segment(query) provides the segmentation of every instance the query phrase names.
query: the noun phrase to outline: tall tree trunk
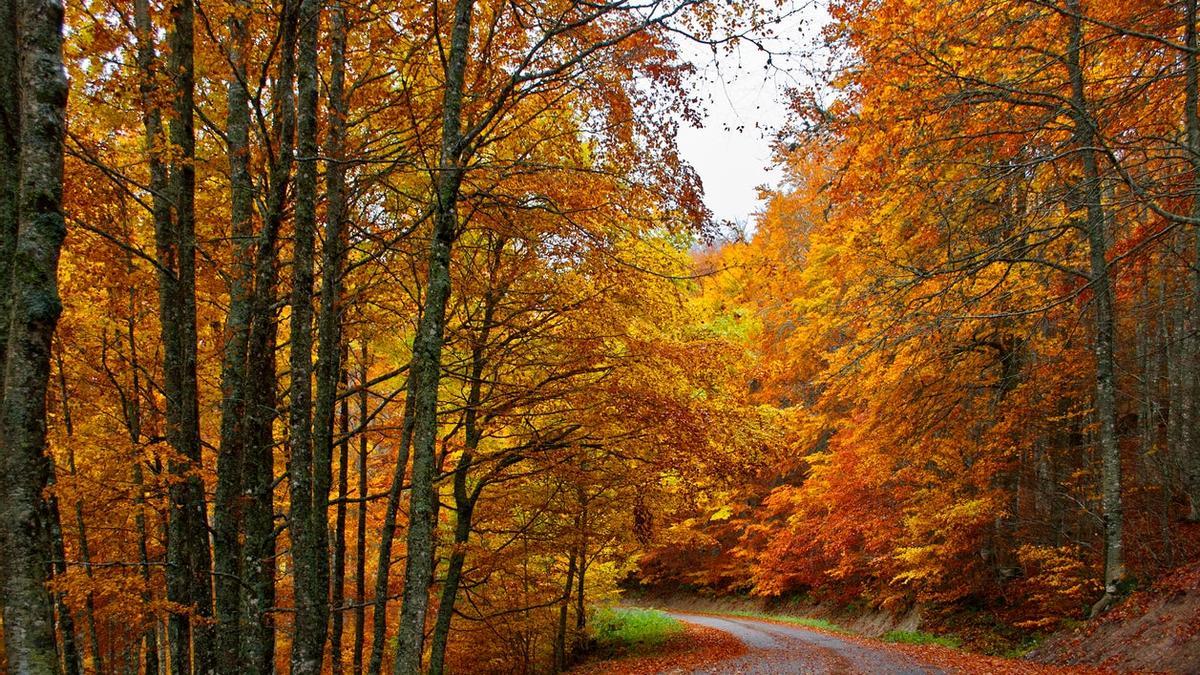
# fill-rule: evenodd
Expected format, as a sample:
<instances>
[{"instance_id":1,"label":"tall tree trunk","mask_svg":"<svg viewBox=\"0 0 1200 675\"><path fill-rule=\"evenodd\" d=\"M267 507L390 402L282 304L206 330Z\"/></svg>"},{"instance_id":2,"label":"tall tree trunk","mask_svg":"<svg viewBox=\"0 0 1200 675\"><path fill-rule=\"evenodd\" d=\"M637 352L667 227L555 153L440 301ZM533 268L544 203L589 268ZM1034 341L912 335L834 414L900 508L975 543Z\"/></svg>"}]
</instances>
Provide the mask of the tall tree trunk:
<instances>
[{"instance_id":1,"label":"tall tree trunk","mask_svg":"<svg viewBox=\"0 0 1200 675\"><path fill-rule=\"evenodd\" d=\"M168 38L170 50L168 68L173 85L172 110L168 125L172 156L169 171L170 218L156 221L156 244L159 267L160 318L163 346L163 385L166 401L166 437L175 454L168 463L168 471L174 479L169 490L167 549L167 600L188 610L173 611L170 616L172 673L210 672L213 660L211 630L207 623L212 611L209 548L203 485L198 472L201 464L196 373L195 227L194 208L195 175L194 158L194 69L193 64L194 0L177 0L171 5L172 25ZM200 619L193 623L188 612L195 612Z\"/></svg>"},{"instance_id":2,"label":"tall tree trunk","mask_svg":"<svg viewBox=\"0 0 1200 675\"><path fill-rule=\"evenodd\" d=\"M0 94L0 384L5 368L11 307L12 268L18 235L20 180L21 107L20 96L20 51L18 47L18 2L8 1L0 4ZM3 400L3 391L0 385L0 405Z\"/></svg>"},{"instance_id":3,"label":"tall tree trunk","mask_svg":"<svg viewBox=\"0 0 1200 675\"><path fill-rule=\"evenodd\" d=\"M144 134L143 147L149 166L149 181L152 218L156 231L169 223L169 203L166 197L167 187L167 172L159 152L162 136L162 121L156 100L158 87L155 73L157 58L154 43L154 28L151 18L148 0L134 0L134 10L137 51L136 57L139 70L139 88ZM135 469L135 481L139 487L139 498L143 507L139 509L142 561L144 566L149 563L145 541L144 501L140 460ZM157 628L152 628L146 639L154 641L147 645L146 667L148 673L156 673L159 669ZM132 324L128 327L132 350L134 350ZM149 579L149 569L144 567L144 578ZM138 395L138 387L135 379L134 396ZM138 372L135 365L134 374Z\"/></svg>"},{"instance_id":4,"label":"tall tree trunk","mask_svg":"<svg viewBox=\"0 0 1200 675\"><path fill-rule=\"evenodd\" d=\"M12 272L19 230L21 119L21 81L18 21L19 2L7 1L0 4L0 411L4 403L4 386L12 303ZM0 527L0 552L7 549L5 529ZM4 563L0 558L0 585L4 579ZM0 470L5 466L6 454L0 454ZM0 600L0 612L4 603Z\"/></svg>"},{"instance_id":5,"label":"tall tree trunk","mask_svg":"<svg viewBox=\"0 0 1200 675\"><path fill-rule=\"evenodd\" d=\"M482 480L469 492L467 483L474 457L484 433L480 425L480 408L482 400L484 370L487 364L487 349L493 325L496 306L503 291L496 288L496 278L506 240L497 236L491 243L489 266L489 286L483 297L482 315L478 331L473 340L467 399L464 415L464 448L454 472L453 487L456 511L456 523L453 544L432 635L430 673L440 675L444 669L445 653L466 554L466 546L471 532L473 510L485 484Z\"/></svg>"},{"instance_id":6,"label":"tall tree trunk","mask_svg":"<svg viewBox=\"0 0 1200 675\"><path fill-rule=\"evenodd\" d=\"M243 579L240 606L242 627L239 648L242 667L248 673L264 674L275 672L275 628L273 614L275 599L276 543L274 516L274 450L273 423L276 417L275 365L276 325L268 308L274 304L274 282L273 261L274 238L270 237L265 251L259 250L260 269L255 276L266 281L256 293L257 318L252 325L250 344L247 430L243 461L244 535L241 566Z\"/></svg>"},{"instance_id":7,"label":"tall tree trunk","mask_svg":"<svg viewBox=\"0 0 1200 675\"><path fill-rule=\"evenodd\" d=\"M333 413L337 398L338 376L346 386L349 381L345 365L347 348L342 339L343 306L342 301L343 270L347 233L347 199L345 179L345 148L347 105L345 98L345 81L347 26L344 6L339 1L334 3L330 15L331 58L328 91L329 125L326 146L326 216L318 322L319 336L317 359L317 395L314 413L314 427L316 506L324 518L330 486L330 470L333 440ZM343 454L348 454L348 400L342 399ZM345 509L344 502L340 502L343 521ZM341 470L344 475L347 469L343 461Z\"/></svg>"},{"instance_id":8,"label":"tall tree trunk","mask_svg":"<svg viewBox=\"0 0 1200 675\"><path fill-rule=\"evenodd\" d=\"M567 573L562 598L560 603L554 645L554 666L555 672L561 672L565 670L567 665L567 629L569 608L576 568L576 549L569 550Z\"/></svg>"},{"instance_id":9,"label":"tall tree trunk","mask_svg":"<svg viewBox=\"0 0 1200 675\"><path fill-rule=\"evenodd\" d=\"M1085 226L1089 251L1090 279L1094 300L1094 321L1096 369L1096 413L1102 468L1102 502L1105 536L1104 596L1093 610L1100 611L1114 599L1125 576L1123 541L1123 517L1121 497L1122 469L1116 425L1115 340L1115 315L1107 253L1107 217L1104 207L1100 172L1094 147L1096 134L1089 111L1082 66L1083 24L1077 0L1068 0L1068 7L1075 16L1072 20L1067 56L1067 64L1072 92L1072 110L1073 130L1083 169L1083 180L1078 190L1085 202L1086 221Z\"/></svg>"},{"instance_id":10,"label":"tall tree trunk","mask_svg":"<svg viewBox=\"0 0 1200 675\"><path fill-rule=\"evenodd\" d=\"M462 106L474 0L456 0L444 89L442 137L435 197L435 217L430 246L425 304L414 341L411 374L413 399L413 467L404 591L394 668L396 675L416 674L420 669L429 589L433 574L434 514L437 498L435 487L438 389L441 371L441 350L444 338L446 308L451 289L450 262L453 243L458 233L457 205L463 174Z\"/></svg>"},{"instance_id":11,"label":"tall tree trunk","mask_svg":"<svg viewBox=\"0 0 1200 675\"><path fill-rule=\"evenodd\" d=\"M1200 403L1200 223L1192 227L1193 253L1190 281L1190 331L1185 350L1186 359L1183 371L1188 391L1187 401L1188 405L1184 411L1184 441L1182 445L1185 485L1188 501L1187 520L1200 523L1200 431L1196 428L1200 420L1200 412L1196 408ZM1188 0L1186 5L1185 50L1186 75L1185 92L1185 127L1187 131L1188 152L1193 174L1193 191L1191 217L1200 222L1200 66L1197 55L1197 0Z\"/></svg>"},{"instance_id":12,"label":"tall tree trunk","mask_svg":"<svg viewBox=\"0 0 1200 675\"><path fill-rule=\"evenodd\" d=\"M85 598L85 615L87 630L89 650L92 656L92 666L98 672L104 672L104 660L101 649L96 623L95 594L89 590ZM83 503L77 500L74 509L81 562L90 581L94 578L91 549L83 513ZM75 467L74 454L70 451L69 470L72 477L77 474Z\"/></svg>"},{"instance_id":13,"label":"tall tree trunk","mask_svg":"<svg viewBox=\"0 0 1200 675\"><path fill-rule=\"evenodd\" d=\"M317 182L317 40L321 0L301 0L298 49L297 164L292 272L290 351L290 435L291 457L289 463L290 508L289 523L294 573L296 616L293 626L291 665L293 673L310 675L321 672L328 618L328 550L324 545L326 526L324 511L317 508L317 463L314 459L312 377L314 247L315 241Z\"/></svg>"},{"instance_id":14,"label":"tall tree trunk","mask_svg":"<svg viewBox=\"0 0 1200 675\"><path fill-rule=\"evenodd\" d=\"M18 39L2 43L3 70L20 55L19 87L4 91L5 98L20 92L18 213L15 242L11 251L11 280L7 287L9 314L0 417L0 466L6 479L0 494L0 559L3 563L3 628L7 665L11 673L37 675L57 672L57 660L51 599L46 586L52 552L44 519L47 512L43 498L52 468L46 452L46 400L53 335L62 309L56 279L60 250L66 231L62 209L65 108L68 89L62 57L63 4L57 0L24 0L6 5L17 6ZM1 106L8 114L13 108L7 100ZM11 234L11 223L2 226Z\"/></svg>"},{"instance_id":15,"label":"tall tree trunk","mask_svg":"<svg viewBox=\"0 0 1200 675\"><path fill-rule=\"evenodd\" d=\"M67 675L78 675L82 670L82 658L78 647L74 617L65 599L65 592L57 590L54 594L55 612L57 616L61 635L60 646L64 670ZM64 576L68 570L60 507L56 495L51 491L47 499L49 533L53 556L52 572L54 577ZM70 474L74 476L73 422L70 412L69 397L61 348L54 353L57 368L61 410L68 444ZM93 668L99 672L102 668L102 663L99 659L94 617L94 595L90 590L87 595L87 604L90 644L93 656ZM77 499L75 508L82 551L87 551L87 540L81 505ZM89 553L83 552L82 557L90 579L91 574ZM49 477L51 487L57 481L56 468L52 466Z\"/></svg>"},{"instance_id":16,"label":"tall tree trunk","mask_svg":"<svg viewBox=\"0 0 1200 675\"><path fill-rule=\"evenodd\" d=\"M453 545L448 564L431 640L431 651L429 671L430 675L443 675L445 653L466 554L465 547L471 531L471 520L477 492L473 495L468 492L467 482L471 461L469 454L464 453L454 474L454 488L456 508L456 522Z\"/></svg>"},{"instance_id":17,"label":"tall tree trunk","mask_svg":"<svg viewBox=\"0 0 1200 675\"><path fill-rule=\"evenodd\" d=\"M344 154L346 115L344 96L346 29L344 8L338 2L331 13L331 56L329 90L329 131L326 147L326 211L319 309L317 320L318 336L316 371L316 395L313 414L313 451L312 508L316 580L314 586L322 590L320 612L328 618L329 610L327 590L330 584L330 566L328 532L328 503L332 479L334 411L338 398L338 383L345 380L343 361L341 289L346 225L346 198ZM341 667L341 642L345 544L344 540L345 502L339 502L339 566L336 583L337 655L339 671ZM346 461L348 457L348 402L343 400L342 422L343 428L341 475L339 485L343 498L346 490ZM313 68L315 74L316 60L314 39ZM312 151L316 153L315 136Z\"/></svg>"},{"instance_id":18,"label":"tall tree trunk","mask_svg":"<svg viewBox=\"0 0 1200 675\"><path fill-rule=\"evenodd\" d=\"M577 635L582 635L586 625L586 614L585 579L587 567L587 551L588 503L586 497L581 493L580 532L580 539L577 560L577 587L575 599L576 605L576 622L575 627Z\"/></svg>"},{"instance_id":19,"label":"tall tree trunk","mask_svg":"<svg viewBox=\"0 0 1200 675\"><path fill-rule=\"evenodd\" d=\"M1150 351L1152 355L1152 371L1149 377L1153 381L1152 394L1155 398L1152 404L1151 430L1158 468L1157 481L1160 487L1158 506L1160 524L1165 540L1171 541L1173 509L1173 494L1171 477L1173 472L1172 440L1169 434L1169 424L1164 425L1164 406L1168 411L1171 404L1170 349L1171 342L1170 323L1170 313L1167 306L1164 276L1159 278L1156 291L1157 308L1154 338ZM1173 566L1175 552L1173 545L1168 555L1169 565ZM1167 390L1164 394L1164 382Z\"/></svg>"},{"instance_id":20,"label":"tall tree trunk","mask_svg":"<svg viewBox=\"0 0 1200 675\"><path fill-rule=\"evenodd\" d=\"M266 203L254 258L254 286L251 303L248 354L245 431L243 446L244 541L242 547L242 593L240 605L242 627L240 654L243 667L252 673L270 673L275 671L275 628L273 614L275 599L276 544L274 516L274 444L273 427L276 417L276 267L278 235L282 223L292 168L296 120L295 100L293 91L299 7L299 0L283 0L280 9L279 63L272 96L272 126L273 152L269 169Z\"/></svg>"},{"instance_id":21,"label":"tall tree trunk","mask_svg":"<svg viewBox=\"0 0 1200 675\"><path fill-rule=\"evenodd\" d=\"M240 507L246 431L247 372L254 271L253 242L253 186L250 175L250 154L249 139L250 117L246 61L249 40L243 17L248 9L246 0L235 0L236 11L228 18L230 76L227 85L227 117L226 134L230 173L230 231L232 243L232 268L229 277L229 306L225 326L225 343L221 374L221 418L214 511L214 552L217 672L223 675L233 675L240 671L239 644L243 627L241 613L242 552L239 537L242 531Z\"/></svg>"},{"instance_id":22,"label":"tall tree trunk","mask_svg":"<svg viewBox=\"0 0 1200 675\"><path fill-rule=\"evenodd\" d=\"M340 425L339 460L337 502L331 578L331 600L332 622L330 639L331 649L331 667L334 675L341 675L344 671L344 662L342 654L342 639L344 630L345 576L347 546L346 545L346 520L347 514L349 446L349 397L342 396L339 419ZM343 381L348 386L348 373L343 369Z\"/></svg>"},{"instance_id":23,"label":"tall tree trunk","mask_svg":"<svg viewBox=\"0 0 1200 675\"><path fill-rule=\"evenodd\" d=\"M365 631L366 575L365 571L366 553L366 527L368 482L367 477L367 464L369 444L367 434L368 402L368 343L365 337L361 340L358 403L359 447L357 469L357 493L358 503L356 525L355 592L356 598L354 636L353 672L363 674L363 653L365 641Z\"/></svg>"}]
</instances>

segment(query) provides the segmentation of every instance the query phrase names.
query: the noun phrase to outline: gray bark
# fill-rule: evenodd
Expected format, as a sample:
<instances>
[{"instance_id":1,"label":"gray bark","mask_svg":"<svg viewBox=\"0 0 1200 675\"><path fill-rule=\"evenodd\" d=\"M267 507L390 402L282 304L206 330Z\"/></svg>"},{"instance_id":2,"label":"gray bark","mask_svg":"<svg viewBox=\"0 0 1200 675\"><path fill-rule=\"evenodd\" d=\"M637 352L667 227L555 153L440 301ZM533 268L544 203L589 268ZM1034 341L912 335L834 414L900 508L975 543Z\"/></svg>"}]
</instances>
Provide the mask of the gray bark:
<instances>
[{"instance_id":1,"label":"gray bark","mask_svg":"<svg viewBox=\"0 0 1200 675\"><path fill-rule=\"evenodd\" d=\"M3 382L7 357L8 335L11 307L12 266L15 255L19 225L20 172L20 125L21 109L20 92L21 86L19 36L17 27L18 2L0 2L0 410L3 410L4 392ZM0 551L6 550L5 531L0 527ZM4 578L4 564L0 558L0 585ZM0 453L0 469L7 456ZM0 598L0 611L4 603Z\"/></svg>"},{"instance_id":2,"label":"gray bark","mask_svg":"<svg viewBox=\"0 0 1200 675\"><path fill-rule=\"evenodd\" d=\"M7 3L9 12L15 3L20 34L0 47L0 70L11 76L10 61L20 55L19 87L5 93L20 92L18 213L15 239L11 239L11 278L7 286L9 315L0 412L0 466L6 479L0 494L0 559L3 565L3 628L7 667L15 675L40 675L58 671L51 600L46 584L52 553L44 518L47 511L42 497L52 471L46 451L46 402L52 340L62 308L56 279L60 250L66 231L62 209L65 108L68 89L62 57L63 4L56 0L25 0ZM13 107L7 99L2 106L9 115ZM11 189L11 178L4 178L5 189ZM2 225L11 233L11 222Z\"/></svg>"},{"instance_id":3,"label":"gray bark","mask_svg":"<svg viewBox=\"0 0 1200 675\"><path fill-rule=\"evenodd\" d=\"M586 627L585 578L587 567L587 553L588 503L587 497L581 489L580 496L581 510L579 516L580 529L579 533L580 537L577 559L577 584L575 600L576 604L576 622L575 627L577 635L582 635Z\"/></svg>"},{"instance_id":4,"label":"gray bark","mask_svg":"<svg viewBox=\"0 0 1200 675\"><path fill-rule=\"evenodd\" d=\"M1073 17L1066 60L1072 92L1071 100L1074 137L1083 169L1083 179L1078 189L1084 203L1086 218L1084 225L1089 251L1089 276L1093 294L1095 373L1095 409L1102 468L1102 504L1105 536L1104 597L1096 606L1095 611L1102 610L1116 595L1125 576L1123 538L1123 515L1121 497L1122 469L1116 425L1115 338L1115 315L1107 253L1108 220L1104 207L1100 172L1094 148L1096 132L1089 112L1082 66L1083 34L1082 19ZM1078 14L1078 0L1069 0L1068 7Z\"/></svg>"},{"instance_id":5,"label":"gray bark","mask_svg":"<svg viewBox=\"0 0 1200 675\"><path fill-rule=\"evenodd\" d=\"M331 668L334 675L341 675L344 671L344 662L342 654L342 642L345 618L345 580L347 547L346 540L347 499L349 490L348 471L350 438L349 431L349 397L341 397L339 421L340 430L337 503L335 523L335 541L333 547L330 600L332 614L330 639L331 651ZM343 381L348 385L348 373L343 370Z\"/></svg>"},{"instance_id":6,"label":"gray bark","mask_svg":"<svg viewBox=\"0 0 1200 675\"><path fill-rule=\"evenodd\" d=\"M217 671L225 675L239 673L239 643L242 630L241 607L242 554L239 537L243 526L239 507L244 466L244 448L247 440L246 415L248 357L254 269L253 246L253 185L250 177L249 154L250 113L246 63L248 35L240 12L248 10L248 3L240 0L234 4L239 9L228 19L230 76L227 86L227 116L226 133L230 175L232 266L229 277L229 308L225 324L225 343L221 374L221 418L214 511L213 543L216 626Z\"/></svg>"},{"instance_id":7,"label":"gray bark","mask_svg":"<svg viewBox=\"0 0 1200 675\"><path fill-rule=\"evenodd\" d=\"M157 58L154 43L154 28L151 20L148 0L135 0L134 9L139 75L139 85L144 133L143 147L149 166L149 181L152 217L156 230L167 226L169 222L169 204L166 198L167 186L166 169L157 149L162 136L161 114L155 101L157 87L155 73ZM158 631L155 626L147 635L147 646L146 665L147 673L157 673L159 669ZM145 543L145 532L143 510L139 508L142 563L148 562L148 555ZM142 471L139 463L135 468L135 478L138 485L142 485ZM144 568L144 577L148 578L149 570ZM132 326L129 330L132 350ZM133 395L137 396L136 380ZM139 495L144 494L139 486Z\"/></svg>"},{"instance_id":8,"label":"gray bark","mask_svg":"<svg viewBox=\"0 0 1200 675\"><path fill-rule=\"evenodd\" d=\"M357 467L357 492L358 504L356 524L355 591L356 602L354 624L353 673L363 673L365 636L366 575L365 571L366 551L366 525L368 484L367 479L368 439L366 434L368 421L368 342L364 337L361 342L358 402L359 445Z\"/></svg>"},{"instance_id":9,"label":"gray bark","mask_svg":"<svg viewBox=\"0 0 1200 675\"><path fill-rule=\"evenodd\" d=\"M466 556L464 547L468 541L471 530L472 514L479 492L467 490L467 478L472 462L470 452L464 452L454 475L454 492L456 508L456 521L452 551L449 559L431 640L431 652L429 672L433 675L441 675L444 671L444 659L456 600Z\"/></svg>"},{"instance_id":10,"label":"gray bark","mask_svg":"<svg viewBox=\"0 0 1200 675\"><path fill-rule=\"evenodd\" d=\"M331 414L336 390L328 384L334 366L331 357L341 341L342 310L340 304L346 225L345 146L347 105L345 98L345 60L347 29L345 9L341 2L334 2L331 12L331 54L329 90L329 130L327 142L327 213L319 325L316 451L321 457L332 442L332 424L325 422L325 415ZM335 556L332 599L334 610L332 644L332 669L338 675L343 672L342 643L344 616L346 545L345 530L347 513L349 446L349 399L343 397L341 407L342 438L340 448ZM318 485L317 498L322 515L327 507L328 486L322 491ZM344 382L349 382L344 349L337 367L341 369ZM361 642L356 642L356 672L361 672ZM356 640L361 639L362 621L357 622ZM361 599L356 613L362 613ZM360 596L362 580L359 576ZM318 467L318 478L323 474Z\"/></svg>"},{"instance_id":11,"label":"gray bark","mask_svg":"<svg viewBox=\"0 0 1200 675\"><path fill-rule=\"evenodd\" d=\"M346 219L346 198L344 154L346 127L346 108L344 98L346 31L344 7L337 3L331 13L331 57L329 83L329 130L326 147L326 215L322 256L322 277L317 321L318 337L316 372L316 394L313 413L312 527L314 537L315 573L314 588L320 589L322 604L318 609L327 619L330 605L325 594L330 584L330 560L328 536L328 503L332 480L333 428L339 381L344 380L341 297ZM340 671L342 665L340 649L343 616L340 607L343 599L345 502L339 500L338 517L339 548L334 610L337 627L334 645L335 670ZM348 450L347 401L343 400L340 491L345 497Z\"/></svg>"},{"instance_id":12,"label":"gray bark","mask_svg":"<svg viewBox=\"0 0 1200 675\"><path fill-rule=\"evenodd\" d=\"M240 604L241 633L239 649L242 668L247 673L274 673L275 630L273 610L275 602L276 547L273 491L275 478L273 424L276 417L275 366L276 331L273 318L267 309L274 303L274 237L268 237L267 247L259 251L256 276L266 281L255 294L256 319L252 324L250 341L246 423L247 429L243 461L243 518L244 540L241 553L242 586Z\"/></svg>"},{"instance_id":13,"label":"gray bark","mask_svg":"<svg viewBox=\"0 0 1200 675\"><path fill-rule=\"evenodd\" d=\"M212 665L212 631L206 623L212 612L211 568L203 483L197 473L201 460L196 368L195 227L194 200L195 185L194 92L193 42L194 36L194 0L177 0L171 5L172 25L168 37L170 54L168 69L173 84L172 109L168 124L169 140L173 150L169 171L169 219L155 221L157 258L159 266L160 321L163 345L163 387L166 400L166 437L176 455L168 462L168 472L175 478L169 490L167 546L167 599L178 606L191 608L202 620L192 623L188 612L172 612L168 623L173 673L210 672Z\"/></svg>"},{"instance_id":14,"label":"gray bark","mask_svg":"<svg viewBox=\"0 0 1200 675\"><path fill-rule=\"evenodd\" d=\"M1186 341L1186 362L1183 369L1187 390L1187 405L1183 411L1184 421L1182 450L1185 487L1188 501L1187 520L1200 523L1200 445L1196 426L1200 419L1196 406L1200 398L1200 225L1192 225L1193 256L1191 273L1189 277L1191 295L1189 323L1190 333ZM1187 131L1188 152L1193 174L1193 194L1190 217L1200 220L1200 67L1197 56L1197 0L1188 0L1186 5L1185 50L1185 127Z\"/></svg>"},{"instance_id":15,"label":"gray bark","mask_svg":"<svg viewBox=\"0 0 1200 675\"><path fill-rule=\"evenodd\" d=\"M291 540L296 611L293 631L291 667L293 673L313 674L321 672L328 617L328 551L324 545L326 525L323 509L317 509L317 474L312 433L313 427L312 374L314 248L316 223L317 163L317 41L320 7L320 0L301 0L298 44L297 165L292 269L290 375L291 379L289 406L291 456L289 463L290 511L288 524Z\"/></svg>"},{"instance_id":16,"label":"gray bark","mask_svg":"<svg viewBox=\"0 0 1200 675\"><path fill-rule=\"evenodd\" d=\"M274 673L275 633L273 613L275 597L276 547L274 516L274 444L273 427L276 417L276 321L275 317L277 244L292 168L296 118L293 90L299 4L297 0L285 0L281 6L279 64L272 97L272 126L273 152L268 178L268 192L254 259L254 287L251 301L247 380L245 434L243 451L244 540L242 548L242 570L243 582L240 606L242 626L240 656L243 667L251 673Z\"/></svg>"},{"instance_id":17,"label":"gray bark","mask_svg":"<svg viewBox=\"0 0 1200 675\"><path fill-rule=\"evenodd\" d=\"M20 179L19 155L20 151L20 76L17 22L18 2L8 1L0 3L0 54L0 379L5 371L8 326L10 321L12 268L18 231ZM4 396L0 387L0 402Z\"/></svg>"},{"instance_id":18,"label":"gray bark","mask_svg":"<svg viewBox=\"0 0 1200 675\"><path fill-rule=\"evenodd\" d=\"M411 377L413 381L413 462L404 592L394 668L396 675L416 674L420 668L429 591L433 573L434 519L437 497L435 488L438 390L441 372L441 350L444 338L446 309L451 289L450 264L453 243L458 233L457 205L463 174L462 106L474 0L456 0L444 89L442 137L434 207L435 217L430 246L425 304L414 340Z\"/></svg>"}]
</instances>

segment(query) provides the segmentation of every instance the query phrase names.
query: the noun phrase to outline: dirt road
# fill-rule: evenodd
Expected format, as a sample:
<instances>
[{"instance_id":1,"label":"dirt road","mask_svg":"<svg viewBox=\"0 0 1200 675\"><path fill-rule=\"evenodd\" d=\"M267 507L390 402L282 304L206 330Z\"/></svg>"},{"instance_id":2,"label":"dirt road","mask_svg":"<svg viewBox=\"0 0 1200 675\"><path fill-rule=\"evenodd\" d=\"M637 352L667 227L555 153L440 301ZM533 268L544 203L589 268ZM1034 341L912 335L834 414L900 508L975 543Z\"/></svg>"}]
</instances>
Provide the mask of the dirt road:
<instances>
[{"instance_id":1,"label":"dirt road","mask_svg":"<svg viewBox=\"0 0 1200 675\"><path fill-rule=\"evenodd\" d=\"M688 672L694 673L763 675L876 673L891 675L929 675L947 672L937 667L917 662L910 656L882 645L873 646L798 626L738 617L726 617L670 612L672 616L682 621L731 633L745 644L747 651L742 655Z\"/></svg>"}]
</instances>

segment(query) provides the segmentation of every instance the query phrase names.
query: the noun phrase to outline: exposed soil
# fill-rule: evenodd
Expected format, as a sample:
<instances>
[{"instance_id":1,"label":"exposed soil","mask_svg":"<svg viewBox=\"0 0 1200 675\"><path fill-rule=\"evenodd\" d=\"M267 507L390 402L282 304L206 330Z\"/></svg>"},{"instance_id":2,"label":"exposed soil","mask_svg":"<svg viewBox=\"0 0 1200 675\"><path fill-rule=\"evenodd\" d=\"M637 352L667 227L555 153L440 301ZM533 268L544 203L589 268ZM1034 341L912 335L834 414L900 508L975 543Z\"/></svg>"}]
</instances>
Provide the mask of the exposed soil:
<instances>
[{"instance_id":1,"label":"exposed soil","mask_svg":"<svg viewBox=\"0 0 1200 675\"><path fill-rule=\"evenodd\" d=\"M1200 561L1180 568L1156 582L1150 589L1137 592L1106 614L1073 630L1058 633L1029 655L1041 662L1064 664L1084 664L1102 666L1125 672L1161 672L1188 675L1200 675Z\"/></svg>"}]
</instances>

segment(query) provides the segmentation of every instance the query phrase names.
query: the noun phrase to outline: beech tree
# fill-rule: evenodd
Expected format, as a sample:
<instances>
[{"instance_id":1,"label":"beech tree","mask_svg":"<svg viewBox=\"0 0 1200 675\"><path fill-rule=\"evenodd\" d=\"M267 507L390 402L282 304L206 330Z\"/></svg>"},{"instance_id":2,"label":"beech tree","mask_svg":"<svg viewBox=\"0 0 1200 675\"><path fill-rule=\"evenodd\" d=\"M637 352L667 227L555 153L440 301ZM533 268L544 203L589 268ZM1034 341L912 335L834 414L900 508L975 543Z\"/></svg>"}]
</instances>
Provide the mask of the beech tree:
<instances>
[{"instance_id":1,"label":"beech tree","mask_svg":"<svg viewBox=\"0 0 1200 675\"><path fill-rule=\"evenodd\" d=\"M63 66L63 6L59 2L6 3L0 21L4 44L0 58L4 89L0 106L3 116L3 176L0 227L4 240L3 293L3 386L0 402L0 462L8 478L0 499L0 559L2 563L4 645L7 663L12 672L33 675L58 672L53 615L46 584L52 558L50 511L43 497L53 469L46 450L47 425L46 406L53 338L62 309L57 282L60 251L66 232L62 208L63 186L63 151L68 87Z\"/></svg>"}]
</instances>

